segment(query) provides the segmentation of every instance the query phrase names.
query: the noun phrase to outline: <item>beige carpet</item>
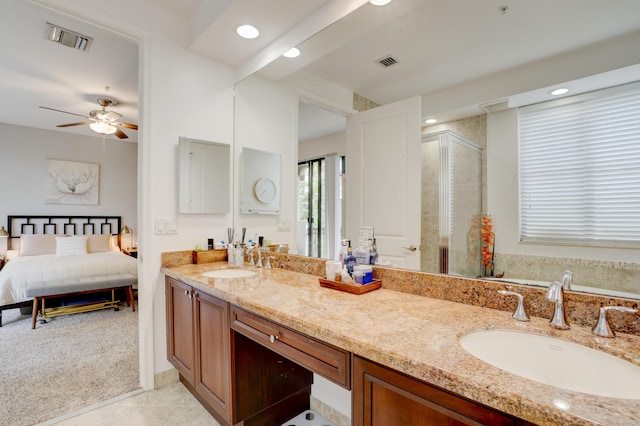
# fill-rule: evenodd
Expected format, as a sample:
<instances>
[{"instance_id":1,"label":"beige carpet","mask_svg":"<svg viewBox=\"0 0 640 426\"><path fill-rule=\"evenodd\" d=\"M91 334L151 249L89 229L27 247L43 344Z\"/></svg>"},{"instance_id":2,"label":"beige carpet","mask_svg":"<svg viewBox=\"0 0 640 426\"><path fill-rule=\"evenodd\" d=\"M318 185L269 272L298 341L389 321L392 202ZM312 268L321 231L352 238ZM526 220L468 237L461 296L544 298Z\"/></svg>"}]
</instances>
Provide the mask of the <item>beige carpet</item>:
<instances>
[{"instance_id":1,"label":"beige carpet","mask_svg":"<svg viewBox=\"0 0 640 426\"><path fill-rule=\"evenodd\" d=\"M31 316L20 315L20 309L3 311L3 325L0 329L0 425L22 426L35 424L114 397L139 388L137 311L132 312L130 307L122 306L118 312L110 309L52 318L46 325L38 323L35 330L31 329Z\"/></svg>"}]
</instances>

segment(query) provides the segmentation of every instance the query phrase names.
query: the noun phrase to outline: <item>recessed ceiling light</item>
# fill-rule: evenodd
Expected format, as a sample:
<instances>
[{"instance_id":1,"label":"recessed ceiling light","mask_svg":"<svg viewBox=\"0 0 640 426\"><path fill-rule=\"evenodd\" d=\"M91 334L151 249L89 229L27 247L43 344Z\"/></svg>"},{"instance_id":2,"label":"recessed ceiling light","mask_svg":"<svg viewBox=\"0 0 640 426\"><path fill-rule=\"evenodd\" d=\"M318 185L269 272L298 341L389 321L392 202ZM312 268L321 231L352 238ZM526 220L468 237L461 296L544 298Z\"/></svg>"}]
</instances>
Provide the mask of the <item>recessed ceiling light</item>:
<instances>
[{"instance_id":1,"label":"recessed ceiling light","mask_svg":"<svg viewBox=\"0 0 640 426\"><path fill-rule=\"evenodd\" d=\"M393 0L370 0L369 3L376 6L383 6L388 4Z\"/></svg>"},{"instance_id":2,"label":"recessed ceiling light","mask_svg":"<svg viewBox=\"0 0 640 426\"><path fill-rule=\"evenodd\" d=\"M284 53L283 56L287 57L288 58L295 58L299 56L300 54L300 50L294 47Z\"/></svg>"},{"instance_id":3,"label":"recessed ceiling light","mask_svg":"<svg viewBox=\"0 0 640 426\"><path fill-rule=\"evenodd\" d=\"M553 96L557 96L565 94L568 92L569 92L569 88L558 88L549 92L549 94Z\"/></svg>"},{"instance_id":4,"label":"recessed ceiling light","mask_svg":"<svg viewBox=\"0 0 640 426\"><path fill-rule=\"evenodd\" d=\"M425 120L425 123L428 124L433 124L437 122L437 120L433 118L432 118Z\"/></svg>"},{"instance_id":5,"label":"recessed ceiling light","mask_svg":"<svg viewBox=\"0 0 640 426\"><path fill-rule=\"evenodd\" d=\"M257 28L251 25L242 25L238 27L237 28L237 34L246 39L254 39L258 37L259 36L259 32Z\"/></svg>"}]
</instances>

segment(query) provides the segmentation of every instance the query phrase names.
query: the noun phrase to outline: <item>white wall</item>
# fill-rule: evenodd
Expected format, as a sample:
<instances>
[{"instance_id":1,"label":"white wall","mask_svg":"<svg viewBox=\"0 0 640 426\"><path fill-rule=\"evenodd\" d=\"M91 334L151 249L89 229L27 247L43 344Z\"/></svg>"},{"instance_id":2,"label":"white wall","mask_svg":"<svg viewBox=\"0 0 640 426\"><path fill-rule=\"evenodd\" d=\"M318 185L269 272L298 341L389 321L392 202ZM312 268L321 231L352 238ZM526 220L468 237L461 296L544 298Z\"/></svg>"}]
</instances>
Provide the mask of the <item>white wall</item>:
<instances>
[{"instance_id":1,"label":"white wall","mask_svg":"<svg viewBox=\"0 0 640 426\"><path fill-rule=\"evenodd\" d=\"M236 217L235 224L236 228L247 227L247 239L253 239L255 234L261 236L275 244L287 244L295 251L294 229L296 216L297 166L297 95L290 85L274 83L254 75L237 84L235 96L235 163L238 167L234 176L234 198L239 201L242 181L241 160L243 146L279 154L281 162L280 179L280 215L239 214L238 209L239 203L235 203Z\"/></svg>"},{"instance_id":2,"label":"white wall","mask_svg":"<svg viewBox=\"0 0 640 426\"><path fill-rule=\"evenodd\" d=\"M161 252L193 249L196 243L204 244L208 238L222 239L232 222L232 214L202 215L177 214L177 146L179 137L183 136L232 144L233 140L233 88L234 74L230 68L193 54L160 35L146 38L144 53L143 138L140 182L142 186L141 221L146 231L141 244L144 258L143 275L146 296L154 301L150 304L146 299L145 310L141 312L141 335L148 340L141 346L153 349L153 369L146 365L149 375L173 368L166 359L166 342L164 277L160 272ZM177 235L157 235L154 230L154 223L157 218L176 218ZM152 338L144 333L152 333Z\"/></svg>"},{"instance_id":3,"label":"white wall","mask_svg":"<svg viewBox=\"0 0 640 426\"><path fill-rule=\"evenodd\" d=\"M122 224L137 230L137 144L119 140L113 137L107 137L103 150L102 138L74 135L57 131L18 126L0 123L0 157L2 165L0 169L0 224L7 227L6 218L9 214L18 215L23 214L38 215L121 215L123 220ZM99 164L99 172L100 180L98 205L44 204L45 159L54 159Z\"/></svg>"},{"instance_id":4,"label":"white wall","mask_svg":"<svg viewBox=\"0 0 640 426\"><path fill-rule=\"evenodd\" d=\"M325 136L300 142L298 145L298 161L310 160L322 157L329 154L335 154L341 156L346 154L346 132L340 132Z\"/></svg>"}]
</instances>

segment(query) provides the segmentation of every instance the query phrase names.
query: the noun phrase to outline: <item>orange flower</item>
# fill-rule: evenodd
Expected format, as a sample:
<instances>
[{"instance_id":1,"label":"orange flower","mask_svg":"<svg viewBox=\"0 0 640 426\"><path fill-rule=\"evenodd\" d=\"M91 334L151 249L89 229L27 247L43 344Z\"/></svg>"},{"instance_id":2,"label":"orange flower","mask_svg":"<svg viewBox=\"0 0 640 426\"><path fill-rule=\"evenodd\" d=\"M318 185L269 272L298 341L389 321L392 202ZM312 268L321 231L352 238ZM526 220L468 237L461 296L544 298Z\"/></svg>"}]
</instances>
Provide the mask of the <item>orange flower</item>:
<instances>
[{"instance_id":1,"label":"orange flower","mask_svg":"<svg viewBox=\"0 0 640 426\"><path fill-rule=\"evenodd\" d=\"M488 269L492 269L493 253L493 248L495 235L492 231L493 226L493 222L491 216L487 215L483 215L481 219L481 230L482 246L481 250L482 256L482 264Z\"/></svg>"}]
</instances>

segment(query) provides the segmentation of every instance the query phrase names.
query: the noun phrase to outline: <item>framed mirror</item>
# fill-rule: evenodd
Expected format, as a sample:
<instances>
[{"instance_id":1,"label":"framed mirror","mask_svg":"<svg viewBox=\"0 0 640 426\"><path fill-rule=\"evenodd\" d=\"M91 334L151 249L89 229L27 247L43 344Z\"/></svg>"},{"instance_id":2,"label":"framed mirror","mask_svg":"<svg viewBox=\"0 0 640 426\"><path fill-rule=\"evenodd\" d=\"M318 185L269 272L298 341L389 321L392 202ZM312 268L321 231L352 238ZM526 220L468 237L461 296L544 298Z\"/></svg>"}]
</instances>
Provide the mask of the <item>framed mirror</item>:
<instances>
[{"instance_id":1,"label":"framed mirror","mask_svg":"<svg viewBox=\"0 0 640 426\"><path fill-rule=\"evenodd\" d=\"M178 193L179 199L179 213L192 213L207 214L230 213L230 170L231 160L230 145L216 142L180 137L179 142L179 189Z\"/></svg>"}]
</instances>

